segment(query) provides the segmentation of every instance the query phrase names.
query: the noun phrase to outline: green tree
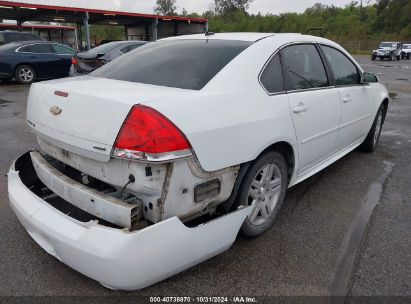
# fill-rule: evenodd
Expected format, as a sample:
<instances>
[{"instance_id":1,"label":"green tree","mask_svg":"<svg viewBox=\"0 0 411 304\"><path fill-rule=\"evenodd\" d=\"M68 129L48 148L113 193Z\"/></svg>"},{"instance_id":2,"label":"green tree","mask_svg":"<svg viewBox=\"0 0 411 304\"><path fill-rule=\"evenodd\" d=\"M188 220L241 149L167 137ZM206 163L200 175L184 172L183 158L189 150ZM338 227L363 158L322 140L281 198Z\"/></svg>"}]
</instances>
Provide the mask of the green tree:
<instances>
[{"instance_id":1,"label":"green tree","mask_svg":"<svg viewBox=\"0 0 411 304\"><path fill-rule=\"evenodd\" d=\"M176 0L157 0L156 2L156 6L154 7L154 11L156 14L163 15L177 15L176 11L177 7L175 4L176 4Z\"/></svg>"},{"instance_id":2,"label":"green tree","mask_svg":"<svg viewBox=\"0 0 411 304\"><path fill-rule=\"evenodd\" d=\"M239 11L246 12L250 5L253 0L215 0L215 10L218 15L225 15L229 13L234 13L232 12Z\"/></svg>"}]
</instances>

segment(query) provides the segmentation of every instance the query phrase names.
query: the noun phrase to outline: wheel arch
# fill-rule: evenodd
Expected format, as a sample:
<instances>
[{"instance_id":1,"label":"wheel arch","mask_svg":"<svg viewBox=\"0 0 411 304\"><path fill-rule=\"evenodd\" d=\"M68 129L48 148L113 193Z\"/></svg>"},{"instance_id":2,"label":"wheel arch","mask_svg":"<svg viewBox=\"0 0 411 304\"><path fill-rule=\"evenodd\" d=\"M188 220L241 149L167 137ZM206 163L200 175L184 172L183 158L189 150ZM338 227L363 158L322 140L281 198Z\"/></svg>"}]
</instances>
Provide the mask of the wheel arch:
<instances>
[{"instance_id":1,"label":"wheel arch","mask_svg":"<svg viewBox=\"0 0 411 304\"><path fill-rule=\"evenodd\" d=\"M32 68L36 74L37 77L37 72L35 68L32 64L24 62L19 62L19 63L15 65L13 73L14 76L17 70L20 66L28 66Z\"/></svg>"},{"instance_id":2,"label":"wheel arch","mask_svg":"<svg viewBox=\"0 0 411 304\"><path fill-rule=\"evenodd\" d=\"M386 98L381 102L381 104L383 107L383 122L385 122L385 120L388 110L389 100L390 99Z\"/></svg>"},{"instance_id":3,"label":"wheel arch","mask_svg":"<svg viewBox=\"0 0 411 304\"><path fill-rule=\"evenodd\" d=\"M17 81L17 78L16 73L19 67L23 66L27 66L31 68L34 72L34 77L32 82L35 82L38 78L38 73L36 69L32 64L23 62L21 62L17 64L16 65L13 72L13 76Z\"/></svg>"},{"instance_id":4,"label":"wheel arch","mask_svg":"<svg viewBox=\"0 0 411 304\"><path fill-rule=\"evenodd\" d=\"M240 169L235 182L233 188L231 195L221 206L227 211L232 211L236 205L235 200L236 202L238 192L241 185L244 177L247 172L250 165L253 162L263 155L268 152L275 151L281 154L284 158L286 162L287 166L288 183L290 183L295 171L296 163L296 155L295 150L289 142L285 141L279 141L270 145L257 155L254 159L244 163L240 164Z\"/></svg>"},{"instance_id":5,"label":"wheel arch","mask_svg":"<svg viewBox=\"0 0 411 304\"><path fill-rule=\"evenodd\" d=\"M274 143L269 146L258 155L257 159L262 155L268 152L273 151L280 153L284 158L286 162L287 166L288 183L291 179L294 173L296 164L296 154L292 145L286 141L280 141L275 143Z\"/></svg>"}]
</instances>

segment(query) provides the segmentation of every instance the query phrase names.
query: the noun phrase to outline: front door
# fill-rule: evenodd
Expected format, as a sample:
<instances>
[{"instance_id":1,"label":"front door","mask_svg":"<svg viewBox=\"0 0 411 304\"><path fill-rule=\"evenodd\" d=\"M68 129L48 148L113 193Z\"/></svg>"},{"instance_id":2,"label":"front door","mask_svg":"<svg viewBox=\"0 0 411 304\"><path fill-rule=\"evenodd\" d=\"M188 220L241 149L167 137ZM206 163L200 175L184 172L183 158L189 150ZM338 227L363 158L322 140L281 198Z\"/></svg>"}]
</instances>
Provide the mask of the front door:
<instances>
[{"instance_id":1,"label":"front door","mask_svg":"<svg viewBox=\"0 0 411 304\"><path fill-rule=\"evenodd\" d=\"M364 137L368 131L371 124L372 117L371 112L374 107L369 97L373 95L368 91L372 89L369 85L364 85L360 84L361 77L356 65L344 54L338 50L331 47L322 45L321 48L331 68L340 97L341 101L341 122L337 142L337 149L343 149L351 145L356 143Z\"/></svg>"}]
</instances>

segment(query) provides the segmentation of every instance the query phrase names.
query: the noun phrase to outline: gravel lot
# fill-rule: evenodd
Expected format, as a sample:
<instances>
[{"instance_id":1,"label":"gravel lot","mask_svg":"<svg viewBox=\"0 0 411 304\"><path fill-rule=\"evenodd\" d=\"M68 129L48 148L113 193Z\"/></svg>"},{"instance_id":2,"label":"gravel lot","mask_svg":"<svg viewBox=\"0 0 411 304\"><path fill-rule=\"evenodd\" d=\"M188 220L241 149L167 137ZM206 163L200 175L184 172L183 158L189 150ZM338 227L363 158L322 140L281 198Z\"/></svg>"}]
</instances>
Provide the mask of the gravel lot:
<instances>
[{"instance_id":1,"label":"gravel lot","mask_svg":"<svg viewBox=\"0 0 411 304\"><path fill-rule=\"evenodd\" d=\"M360 295L409 296L405 300L411 300L411 101L411 60L371 62L368 56L357 58L365 70L375 73L390 91L392 98L379 147L375 153L369 154L354 151L325 170L291 189L277 222L271 230L257 239L249 239L239 236L232 248L220 255L173 277L141 291L125 292L109 290L66 266L42 250L29 236L21 226L8 205L6 173L12 161L22 153L36 146L36 140L25 125L25 110L28 87L0 82L0 217L0 296L20 295L25 296L53 295L112 296L144 296L199 295L209 296L316 295ZM358 220L366 205L378 203L372 213L369 221ZM365 229L363 238L355 239L362 232L361 225Z\"/></svg>"}]
</instances>

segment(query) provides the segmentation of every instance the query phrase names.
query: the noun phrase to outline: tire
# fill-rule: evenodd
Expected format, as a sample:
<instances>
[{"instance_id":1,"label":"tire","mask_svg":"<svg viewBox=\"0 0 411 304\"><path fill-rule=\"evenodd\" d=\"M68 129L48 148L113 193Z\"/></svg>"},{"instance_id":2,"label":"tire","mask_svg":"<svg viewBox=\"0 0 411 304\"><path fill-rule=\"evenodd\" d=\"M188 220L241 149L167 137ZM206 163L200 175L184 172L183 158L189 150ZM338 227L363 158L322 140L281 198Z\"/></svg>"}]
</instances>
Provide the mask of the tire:
<instances>
[{"instance_id":1,"label":"tire","mask_svg":"<svg viewBox=\"0 0 411 304\"><path fill-rule=\"evenodd\" d=\"M376 60L376 56L372 55L371 58L372 61L375 61Z\"/></svg>"},{"instance_id":2,"label":"tire","mask_svg":"<svg viewBox=\"0 0 411 304\"><path fill-rule=\"evenodd\" d=\"M246 173L241 184L237 198L237 204L248 205L255 203L255 205L249 216L245 220L241 228L243 234L249 237L255 237L260 235L269 229L273 224L284 201L288 182L287 173L287 165L282 155L277 152L268 152L261 156L251 164Z\"/></svg>"},{"instance_id":3,"label":"tire","mask_svg":"<svg viewBox=\"0 0 411 304\"><path fill-rule=\"evenodd\" d=\"M34 69L30 66L26 65L21 65L17 67L15 73L15 78L18 83L23 84L30 84L35 81L36 77L36 73Z\"/></svg>"},{"instance_id":4,"label":"tire","mask_svg":"<svg viewBox=\"0 0 411 304\"><path fill-rule=\"evenodd\" d=\"M383 105L381 105L377 113L372 126L367 136L364 141L360 146L360 150L370 153L374 151L375 150L378 143L380 137L381 131L384 121Z\"/></svg>"},{"instance_id":5,"label":"tire","mask_svg":"<svg viewBox=\"0 0 411 304\"><path fill-rule=\"evenodd\" d=\"M407 57L408 61L410 58L410 54L408 54Z\"/></svg>"}]
</instances>

